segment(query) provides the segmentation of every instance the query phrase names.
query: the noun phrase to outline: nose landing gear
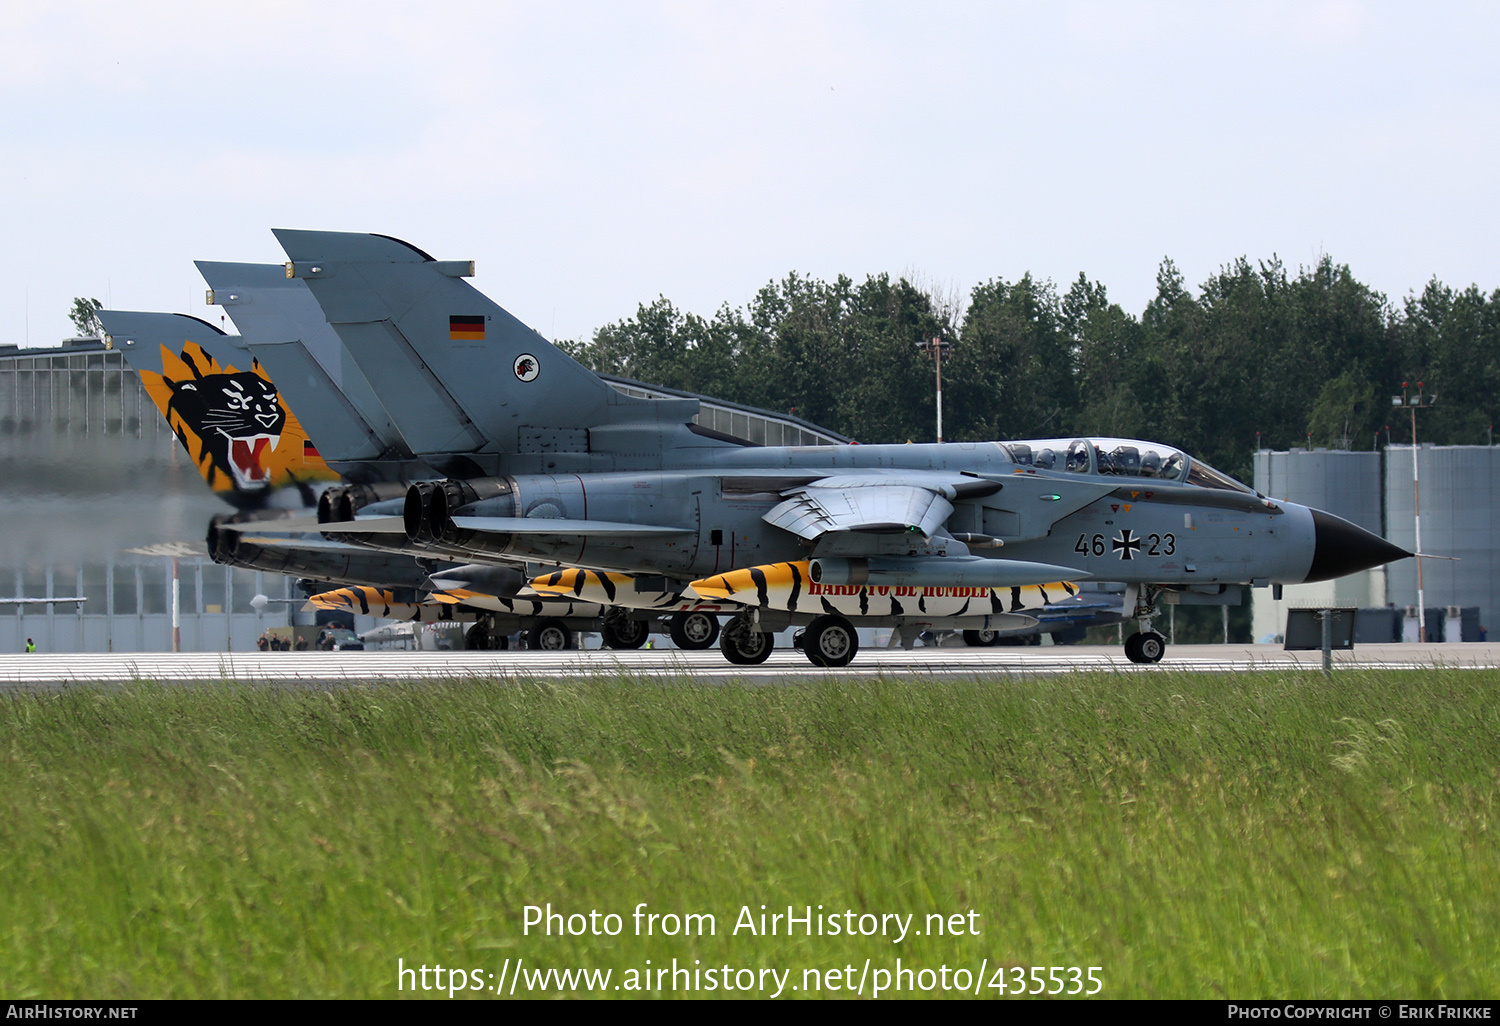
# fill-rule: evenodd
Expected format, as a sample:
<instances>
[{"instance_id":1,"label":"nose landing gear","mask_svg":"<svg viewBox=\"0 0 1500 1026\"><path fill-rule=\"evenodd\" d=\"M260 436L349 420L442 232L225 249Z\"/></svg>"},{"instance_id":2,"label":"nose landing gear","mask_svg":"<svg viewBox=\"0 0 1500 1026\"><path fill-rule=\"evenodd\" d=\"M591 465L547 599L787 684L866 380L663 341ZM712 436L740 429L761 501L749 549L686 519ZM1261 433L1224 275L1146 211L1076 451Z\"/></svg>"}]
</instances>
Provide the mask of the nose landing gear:
<instances>
[{"instance_id":1,"label":"nose landing gear","mask_svg":"<svg viewBox=\"0 0 1500 1026\"><path fill-rule=\"evenodd\" d=\"M1160 634L1150 629L1133 634L1126 638L1124 648L1127 658L1134 663L1147 664L1159 662L1163 657L1166 646L1166 639Z\"/></svg>"},{"instance_id":2,"label":"nose landing gear","mask_svg":"<svg viewBox=\"0 0 1500 1026\"><path fill-rule=\"evenodd\" d=\"M1138 632L1126 638L1124 644L1125 655L1132 663L1149 664L1160 662L1166 650L1166 639L1151 628L1150 622L1156 613L1155 596L1159 589L1151 585L1132 585L1127 587L1124 597L1123 608L1130 611L1130 616L1137 621Z\"/></svg>"}]
</instances>

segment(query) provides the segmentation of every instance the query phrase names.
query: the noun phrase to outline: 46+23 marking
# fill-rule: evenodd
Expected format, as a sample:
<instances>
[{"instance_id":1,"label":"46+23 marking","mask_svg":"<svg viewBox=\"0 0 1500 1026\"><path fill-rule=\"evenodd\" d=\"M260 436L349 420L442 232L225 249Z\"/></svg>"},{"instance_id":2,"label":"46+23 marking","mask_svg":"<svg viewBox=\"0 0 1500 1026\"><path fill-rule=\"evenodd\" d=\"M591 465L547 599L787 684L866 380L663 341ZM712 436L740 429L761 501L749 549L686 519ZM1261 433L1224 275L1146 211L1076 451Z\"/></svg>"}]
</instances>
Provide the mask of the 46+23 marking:
<instances>
[{"instance_id":1,"label":"46+23 marking","mask_svg":"<svg viewBox=\"0 0 1500 1026\"><path fill-rule=\"evenodd\" d=\"M1100 534L1081 534L1074 548L1075 552L1085 555L1102 556L1111 551L1121 560L1131 560L1144 549L1144 555L1154 557L1175 555L1175 536L1170 533L1159 535L1153 533L1143 538L1137 537L1131 529L1125 528L1111 540Z\"/></svg>"}]
</instances>

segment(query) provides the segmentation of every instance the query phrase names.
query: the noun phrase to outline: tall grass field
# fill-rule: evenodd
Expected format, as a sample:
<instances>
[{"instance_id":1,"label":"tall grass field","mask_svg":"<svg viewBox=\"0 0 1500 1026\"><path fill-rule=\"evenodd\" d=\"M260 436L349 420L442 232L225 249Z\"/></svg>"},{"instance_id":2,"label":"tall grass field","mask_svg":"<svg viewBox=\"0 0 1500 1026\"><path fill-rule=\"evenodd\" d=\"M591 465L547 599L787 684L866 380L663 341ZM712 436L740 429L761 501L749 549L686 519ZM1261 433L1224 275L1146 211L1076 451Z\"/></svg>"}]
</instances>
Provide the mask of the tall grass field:
<instances>
[{"instance_id":1,"label":"tall grass field","mask_svg":"<svg viewBox=\"0 0 1500 1026\"><path fill-rule=\"evenodd\" d=\"M1335 674L1082 673L1045 679L828 679L815 685L759 686L611 678L577 683L505 678L305 689L214 683L77 688L0 694L0 993L8 998L330 997L500 1000L566 994L624 997L989 997L1014 1000L1027 993L1128 998L1494 997L1500 993L1500 703L1491 671L1349 671Z\"/></svg>"}]
</instances>

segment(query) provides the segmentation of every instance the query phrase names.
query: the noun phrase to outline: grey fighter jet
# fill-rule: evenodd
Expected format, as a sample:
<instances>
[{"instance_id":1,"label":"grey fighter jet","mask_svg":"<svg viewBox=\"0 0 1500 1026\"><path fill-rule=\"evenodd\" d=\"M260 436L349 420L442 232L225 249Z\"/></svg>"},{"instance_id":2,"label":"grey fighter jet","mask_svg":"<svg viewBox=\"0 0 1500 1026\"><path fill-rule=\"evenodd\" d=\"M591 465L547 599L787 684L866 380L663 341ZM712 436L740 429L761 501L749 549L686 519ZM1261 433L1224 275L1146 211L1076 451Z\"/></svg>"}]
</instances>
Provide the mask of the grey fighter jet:
<instances>
[{"instance_id":1,"label":"grey fighter jet","mask_svg":"<svg viewBox=\"0 0 1500 1026\"><path fill-rule=\"evenodd\" d=\"M406 494L402 483L439 477L416 459L353 359L348 356L303 281L285 276L283 266L197 261L197 266L209 285L208 303L223 306L244 334L241 342L279 385L289 406L301 410L325 460L351 484L328 489L319 502L319 518L324 521L352 519L357 512L378 513L380 500ZM719 606L668 593L630 611L612 607L602 623L607 645L633 648L644 640L646 622L664 614L677 646L687 648L711 644L717 636ZM1044 626L1055 629L1120 621L1117 610L1082 604L1077 597L1065 599L1063 606L997 618L991 627L1032 634ZM791 427L803 433L812 425L774 412L746 410L775 435ZM969 645L989 645L1002 640L998 629L964 630ZM614 388L639 391L639 383L604 377ZM612 601L607 589L595 588L593 599L604 606ZM394 552L400 549L369 535L353 535ZM220 532L220 548L235 545L228 532ZM824 430L817 431L829 441L849 441ZM467 553L459 548L453 558L467 559ZM411 411L399 407L397 412L408 419ZM363 591L357 601L373 601Z\"/></svg>"},{"instance_id":2,"label":"grey fighter jet","mask_svg":"<svg viewBox=\"0 0 1500 1026\"><path fill-rule=\"evenodd\" d=\"M511 633L524 630L534 647L570 648L574 631L600 629L600 605L535 594L518 568L456 566L412 549L401 531L388 539L363 534L352 543L312 533L293 538L278 537L277 525L318 503L325 519L354 515L363 501L386 494L404 497L403 475L423 469L396 448L348 457L338 467L363 483L326 487L338 478L313 445L308 427L345 449L365 423L347 402L307 404L313 422L305 427L244 341L202 320L178 314L99 311L111 345L121 350L208 484L240 512L215 516L208 525L207 548L214 562L344 586L334 593L309 587L313 606L424 621L476 621L466 636L468 647L495 648ZM335 351L339 341L320 319L311 319L308 334L322 330ZM306 290L293 281L286 294L306 298ZM340 509L330 506L329 494L344 500ZM288 371L283 379L301 384L299 376ZM268 302L266 312L287 309Z\"/></svg>"},{"instance_id":3,"label":"grey fighter jet","mask_svg":"<svg viewBox=\"0 0 1500 1026\"><path fill-rule=\"evenodd\" d=\"M717 604L680 602L680 608L637 610L581 601L574 596L541 596L529 589L521 565L478 566L438 562L436 551L413 551L403 531L382 535L275 537L277 522L315 502L319 521L346 520L363 513L400 512L410 482L440 477L412 457L302 282L286 278L283 266L198 262L210 288L208 300L231 311L245 336L233 336L198 318L175 314L102 311L110 342L124 354L210 486L241 511L217 516L208 525L208 553L218 563L285 574L346 587L310 595L313 606L414 619L476 620L465 645L479 648L500 647L508 634L523 630L531 648L570 648L576 631L598 631L610 648L635 648L645 644L658 616L665 614L679 648L709 647L718 636Z\"/></svg>"},{"instance_id":4,"label":"grey fighter jet","mask_svg":"<svg viewBox=\"0 0 1500 1026\"><path fill-rule=\"evenodd\" d=\"M1076 438L929 445L772 447L756 445L695 426L696 402L623 396L467 284L472 264L439 260L388 236L278 230L289 258L285 274L305 284L413 457L449 477L411 486L400 516L323 524L341 535L404 533L412 550L475 562L517 562L554 567L532 581L536 589L656 609L674 602L721 602L738 611L719 638L731 662L758 662L770 655L770 630L805 624L804 651L815 664L844 665L857 649L855 624L919 629L1007 630L1070 591L1081 578L1127 582L1126 613L1143 628L1126 642L1131 660L1157 662L1166 645L1149 620L1171 593L1213 593L1238 584L1271 585L1329 579L1411 555L1344 520L1297 504L1273 502L1170 445L1126 439Z\"/></svg>"}]
</instances>

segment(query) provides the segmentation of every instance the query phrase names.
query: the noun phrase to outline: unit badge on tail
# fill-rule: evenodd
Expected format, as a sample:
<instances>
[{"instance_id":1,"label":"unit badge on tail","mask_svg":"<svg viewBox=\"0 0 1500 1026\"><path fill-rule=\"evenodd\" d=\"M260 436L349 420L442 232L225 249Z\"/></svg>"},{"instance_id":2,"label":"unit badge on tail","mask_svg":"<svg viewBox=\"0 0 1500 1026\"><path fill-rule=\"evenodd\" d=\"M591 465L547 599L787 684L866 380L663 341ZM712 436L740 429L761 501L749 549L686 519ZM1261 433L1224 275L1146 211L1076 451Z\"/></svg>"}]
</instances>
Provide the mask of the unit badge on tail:
<instances>
[{"instance_id":1,"label":"unit badge on tail","mask_svg":"<svg viewBox=\"0 0 1500 1026\"><path fill-rule=\"evenodd\" d=\"M210 486L217 492L253 493L309 481L336 477L313 447L299 421L282 405L277 389L255 360L246 372L220 363L195 343L186 342L178 355L162 346L162 373L140 372L145 389Z\"/></svg>"}]
</instances>

